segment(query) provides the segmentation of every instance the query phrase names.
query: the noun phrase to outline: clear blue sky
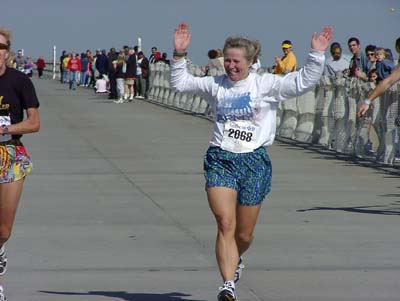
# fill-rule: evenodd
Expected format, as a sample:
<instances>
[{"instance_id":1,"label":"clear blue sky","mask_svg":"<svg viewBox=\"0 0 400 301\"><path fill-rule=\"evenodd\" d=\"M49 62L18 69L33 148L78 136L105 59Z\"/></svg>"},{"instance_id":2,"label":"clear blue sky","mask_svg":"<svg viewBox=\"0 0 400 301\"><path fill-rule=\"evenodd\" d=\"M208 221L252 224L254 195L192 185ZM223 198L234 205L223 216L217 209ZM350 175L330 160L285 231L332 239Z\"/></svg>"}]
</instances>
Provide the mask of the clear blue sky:
<instances>
[{"instance_id":1,"label":"clear blue sky","mask_svg":"<svg viewBox=\"0 0 400 301\"><path fill-rule=\"evenodd\" d=\"M118 49L125 45L136 45L137 38L141 36L143 51L149 56L151 46L157 46L161 52L166 52L171 56L173 31L178 23L184 21L189 24L193 42L188 50L190 58L198 65L207 64L207 50L214 48L222 48L225 38L230 35L243 35L259 40L262 45L261 61L263 66L272 66L274 55L282 55L280 47L281 41L285 39L291 39L300 65L304 63L304 59L308 50L311 36L314 31L320 31L324 24L333 25L335 32L334 40L341 43L347 53L347 39L352 36L358 37L363 45L374 44L394 50L394 40L400 36L400 0L218 0L150 0L146 1L126 0L69 0L65 1L55 0L2 0L2 15L0 25L10 28L13 33L13 51L22 48L35 58L40 55L51 58L53 45L57 46L57 57L63 49L80 52L90 49L114 47Z\"/></svg>"}]
</instances>

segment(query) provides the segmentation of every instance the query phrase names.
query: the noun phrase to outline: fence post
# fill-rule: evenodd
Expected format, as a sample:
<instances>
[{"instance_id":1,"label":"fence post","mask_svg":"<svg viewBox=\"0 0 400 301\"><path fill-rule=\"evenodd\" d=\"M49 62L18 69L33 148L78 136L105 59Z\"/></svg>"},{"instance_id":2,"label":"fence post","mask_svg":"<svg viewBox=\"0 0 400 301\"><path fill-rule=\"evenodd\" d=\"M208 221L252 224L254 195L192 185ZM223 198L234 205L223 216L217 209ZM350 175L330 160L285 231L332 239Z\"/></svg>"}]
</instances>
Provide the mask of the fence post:
<instances>
[{"instance_id":1,"label":"fence post","mask_svg":"<svg viewBox=\"0 0 400 301\"><path fill-rule=\"evenodd\" d=\"M56 77L56 47L54 44L53 49L53 81Z\"/></svg>"}]
</instances>

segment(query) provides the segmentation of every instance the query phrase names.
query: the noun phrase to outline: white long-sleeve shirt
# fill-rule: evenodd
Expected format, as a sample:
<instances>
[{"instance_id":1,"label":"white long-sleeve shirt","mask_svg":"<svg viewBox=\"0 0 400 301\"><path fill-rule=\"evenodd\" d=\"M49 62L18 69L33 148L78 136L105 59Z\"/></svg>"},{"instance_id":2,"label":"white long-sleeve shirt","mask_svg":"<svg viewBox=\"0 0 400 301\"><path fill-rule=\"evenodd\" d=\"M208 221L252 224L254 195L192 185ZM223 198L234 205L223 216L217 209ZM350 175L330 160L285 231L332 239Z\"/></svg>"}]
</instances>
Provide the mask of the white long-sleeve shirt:
<instances>
[{"instance_id":1,"label":"white long-sleeve shirt","mask_svg":"<svg viewBox=\"0 0 400 301\"><path fill-rule=\"evenodd\" d=\"M171 67L171 85L176 91L183 92L198 93L208 102L213 111L215 118L213 134L210 142L210 146L217 146L230 151L238 153L250 152L258 147L271 145L274 141L276 130L276 111L279 102L296 97L312 89L318 82L323 72L325 57L322 51L310 50L305 66L298 71L292 72L284 76L269 74L259 75L251 72L246 79L234 82L229 79L227 75L208 77L195 77L188 73L185 59L172 60Z\"/></svg>"}]
</instances>

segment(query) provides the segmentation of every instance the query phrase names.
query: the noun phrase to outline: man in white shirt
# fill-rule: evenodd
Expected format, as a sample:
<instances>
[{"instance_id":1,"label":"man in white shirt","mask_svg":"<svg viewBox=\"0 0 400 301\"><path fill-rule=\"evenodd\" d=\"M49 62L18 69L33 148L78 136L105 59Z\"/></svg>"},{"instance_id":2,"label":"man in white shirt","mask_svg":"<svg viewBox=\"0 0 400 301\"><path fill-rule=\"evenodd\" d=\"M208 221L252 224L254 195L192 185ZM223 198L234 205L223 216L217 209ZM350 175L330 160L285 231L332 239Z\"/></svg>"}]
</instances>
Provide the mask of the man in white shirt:
<instances>
[{"instance_id":1,"label":"man in white shirt","mask_svg":"<svg viewBox=\"0 0 400 301\"><path fill-rule=\"evenodd\" d=\"M335 76L336 73L341 72L347 69L349 65L350 61L350 56L342 54L342 49L340 44L336 42L335 42L331 44L330 48L331 58L326 60L325 66L324 70L323 75L330 76Z\"/></svg>"}]
</instances>

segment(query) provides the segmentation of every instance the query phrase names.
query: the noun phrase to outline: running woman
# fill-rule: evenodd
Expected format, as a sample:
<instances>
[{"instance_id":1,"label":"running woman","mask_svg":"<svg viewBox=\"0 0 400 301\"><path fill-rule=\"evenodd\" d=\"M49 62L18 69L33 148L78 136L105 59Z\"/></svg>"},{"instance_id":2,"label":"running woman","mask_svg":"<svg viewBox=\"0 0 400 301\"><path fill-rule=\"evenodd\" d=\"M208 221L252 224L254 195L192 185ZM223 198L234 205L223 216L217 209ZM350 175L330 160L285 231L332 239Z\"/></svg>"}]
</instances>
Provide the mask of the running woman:
<instances>
[{"instance_id":1,"label":"running woman","mask_svg":"<svg viewBox=\"0 0 400 301\"><path fill-rule=\"evenodd\" d=\"M216 256L223 283L218 292L218 301L236 301L235 283L239 280L243 266L242 255L249 247L253 239L253 233L262 202L270 190L272 173L270 160L266 148L273 143L276 127L276 112L279 102L301 95L312 89L318 83L323 71L325 58L324 53L332 40L333 32L332 27L326 26L320 34L314 33L311 40L311 48L305 66L299 70L283 76L268 74L259 75L250 71L251 66L261 47L259 43L243 37L229 37L225 42L223 51L225 75L211 77L194 77L187 72L186 57L191 37L187 24L181 23L175 31L173 60L171 64L171 86L179 92L199 93L207 100L215 115L214 128L209 148L204 158L204 171L206 183L206 189L209 205L217 223Z\"/></svg>"},{"instance_id":2,"label":"running woman","mask_svg":"<svg viewBox=\"0 0 400 301\"><path fill-rule=\"evenodd\" d=\"M6 28L0 28L0 277L5 274L7 266L7 259L5 249L5 243L9 239L14 221L15 215L22 191L25 176L30 173L32 165L26 150L20 139L23 134L37 132L40 127L40 121L38 109L39 104L33 84L27 75L21 72L7 66L7 61L10 56L11 34ZM0 282L0 301L6 300L3 289ZM24 109L26 112L26 117L24 120Z\"/></svg>"}]
</instances>

